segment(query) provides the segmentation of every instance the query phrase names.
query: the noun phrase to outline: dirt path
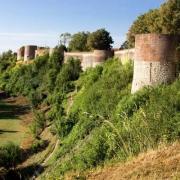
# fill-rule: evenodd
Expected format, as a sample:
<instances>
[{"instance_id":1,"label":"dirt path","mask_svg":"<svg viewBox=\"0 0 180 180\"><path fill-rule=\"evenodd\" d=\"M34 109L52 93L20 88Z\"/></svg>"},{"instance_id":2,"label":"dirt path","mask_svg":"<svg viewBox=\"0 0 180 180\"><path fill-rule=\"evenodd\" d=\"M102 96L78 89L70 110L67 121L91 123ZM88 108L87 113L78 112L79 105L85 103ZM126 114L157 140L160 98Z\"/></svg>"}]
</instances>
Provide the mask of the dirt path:
<instances>
[{"instance_id":1,"label":"dirt path","mask_svg":"<svg viewBox=\"0 0 180 180\"><path fill-rule=\"evenodd\" d=\"M52 153L51 151L49 155L48 153L48 155L39 166L38 168L34 173L32 177L32 180L35 180L41 173L45 167L47 163L54 154L54 153L57 149L59 145L59 140L57 140L52 151Z\"/></svg>"}]
</instances>

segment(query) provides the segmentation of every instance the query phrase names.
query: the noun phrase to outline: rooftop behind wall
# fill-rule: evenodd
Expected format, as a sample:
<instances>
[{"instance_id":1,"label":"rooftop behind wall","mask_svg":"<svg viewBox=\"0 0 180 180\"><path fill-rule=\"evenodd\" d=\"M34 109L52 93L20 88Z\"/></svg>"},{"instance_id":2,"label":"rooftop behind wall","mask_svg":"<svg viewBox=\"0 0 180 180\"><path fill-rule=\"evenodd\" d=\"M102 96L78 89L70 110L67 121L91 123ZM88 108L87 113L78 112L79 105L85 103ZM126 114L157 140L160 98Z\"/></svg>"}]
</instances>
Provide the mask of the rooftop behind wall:
<instances>
[{"instance_id":1,"label":"rooftop behind wall","mask_svg":"<svg viewBox=\"0 0 180 180\"><path fill-rule=\"evenodd\" d=\"M133 93L145 86L150 85L155 85L163 83L168 83L173 81L176 77L176 66L178 59L178 52L177 50L178 42L180 42L180 36L173 35L153 34L142 34L140 35L136 35L135 40L135 54L134 69L134 73L132 89L132 93Z\"/></svg>"}]
</instances>

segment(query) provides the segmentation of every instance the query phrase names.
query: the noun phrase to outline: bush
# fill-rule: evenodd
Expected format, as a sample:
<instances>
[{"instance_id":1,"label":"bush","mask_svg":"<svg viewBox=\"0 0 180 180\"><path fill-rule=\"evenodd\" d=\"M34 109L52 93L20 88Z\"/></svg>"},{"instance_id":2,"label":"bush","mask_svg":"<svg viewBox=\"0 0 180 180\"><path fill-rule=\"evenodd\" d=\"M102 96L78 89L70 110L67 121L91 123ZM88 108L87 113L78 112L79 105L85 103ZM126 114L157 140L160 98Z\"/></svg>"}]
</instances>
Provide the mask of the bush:
<instances>
[{"instance_id":1,"label":"bush","mask_svg":"<svg viewBox=\"0 0 180 180\"><path fill-rule=\"evenodd\" d=\"M31 144L31 149L32 153L36 153L40 151L40 150L45 148L47 144L48 143L44 140L35 140L35 142L33 142L32 146Z\"/></svg>"},{"instance_id":2,"label":"bush","mask_svg":"<svg viewBox=\"0 0 180 180\"><path fill-rule=\"evenodd\" d=\"M46 125L46 121L45 114L42 112L38 111L34 111L34 119L31 125L30 124L30 129L35 138L37 138L44 129Z\"/></svg>"},{"instance_id":3,"label":"bush","mask_svg":"<svg viewBox=\"0 0 180 180\"><path fill-rule=\"evenodd\" d=\"M0 148L0 167L5 167L7 169L11 168L15 168L17 164L21 161L21 150L18 145L13 144L13 143L10 142L5 145L1 147Z\"/></svg>"}]
</instances>

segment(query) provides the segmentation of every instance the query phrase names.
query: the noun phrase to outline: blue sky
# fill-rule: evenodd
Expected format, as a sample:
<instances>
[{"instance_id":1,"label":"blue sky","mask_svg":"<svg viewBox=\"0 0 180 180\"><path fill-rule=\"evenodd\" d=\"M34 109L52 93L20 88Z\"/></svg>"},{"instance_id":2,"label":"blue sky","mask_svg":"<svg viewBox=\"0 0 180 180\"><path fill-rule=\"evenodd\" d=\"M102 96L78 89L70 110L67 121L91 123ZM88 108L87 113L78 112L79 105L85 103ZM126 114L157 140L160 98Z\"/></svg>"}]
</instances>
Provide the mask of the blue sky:
<instances>
[{"instance_id":1,"label":"blue sky","mask_svg":"<svg viewBox=\"0 0 180 180\"><path fill-rule=\"evenodd\" d=\"M106 28L111 34L115 42L113 46L118 47L125 39L128 29L137 16L151 9L159 7L165 0L29 0L0 0L0 21L1 25L0 32L0 52L10 49L15 50L20 46L30 44L36 44L42 46L56 46L60 34L66 32L75 33L79 31L93 31L99 28Z\"/></svg>"}]
</instances>

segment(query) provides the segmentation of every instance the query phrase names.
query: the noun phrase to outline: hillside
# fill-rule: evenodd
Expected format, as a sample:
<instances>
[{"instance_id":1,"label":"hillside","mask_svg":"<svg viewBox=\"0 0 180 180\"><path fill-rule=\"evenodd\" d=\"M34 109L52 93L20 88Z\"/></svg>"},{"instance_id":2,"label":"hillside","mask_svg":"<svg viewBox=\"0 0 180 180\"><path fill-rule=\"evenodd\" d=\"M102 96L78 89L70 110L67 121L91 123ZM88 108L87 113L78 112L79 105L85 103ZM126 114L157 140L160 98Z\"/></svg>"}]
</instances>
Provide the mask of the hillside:
<instances>
[{"instance_id":1,"label":"hillside","mask_svg":"<svg viewBox=\"0 0 180 180\"><path fill-rule=\"evenodd\" d=\"M40 177L40 179L56 179L64 176L64 173L76 171L81 174L84 170L91 169L98 166L102 166L108 162L119 161L123 162L141 153L151 149L156 149L161 143L166 144L179 139L179 107L180 100L179 95L179 79L171 85L167 86L162 85L154 88L146 88L133 95L130 94L131 81L132 75L132 68L131 64L122 65L118 60L110 60L102 66L88 71L82 74L80 78L76 83L78 92L74 96L73 104L67 116L62 124L63 127L73 124L68 132L61 131L68 128L62 128L60 132L61 138L61 144L54 157L49 163L49 165Z\"/></svg>"},{"instance_id":2,"label":"hillside","mask_svg":"<svg viewBox=\"0 0 180 180\"><path fill-rule=\"evenodd\" d=\"M141 180L151 179L155 180L155 179L159 180L170 179L179 179L180 177L180 143L178 142L167 146L162 146L156 150L151 150L146 153L143 153L134 158L126 163L117 164L113 166L108 166L102 169L96 170L92 172L85 176L89 180L107 180L114 179L112 180L131 179L133 180L138 179L143 179Z\"/></svg>"},{"instance_id":3,"label":"hillside","mask_svg":"<svg viewBox=\"0 0 180 180\"><path fill-rule=\"evenodd\" d=\"M52 57L47 56L39 57L32 63L25 65L11 65L0 75L0 88L12 95L18 97L22 95L28 98L33 111L33 120L30 126L30 131L34 139L29 150L31 152L27 160L22 160L17 169L25 178L33 176L38 169L46 156L51 155L47 160L40 172L38 179L62 179L68 174L74 172L79 174L97 167L102 167L109 163L126 162L130 159L148 151L157 148L162 144L167 145L179 140L180 98L179 90L180 88L179 78L174 83L167 85L161 85L154 87L147 87L132 95L131 90L133 71L133 64L129 62L123 65L118 59L113 58L106 61L103 65L91 68L82 73L79 61L75 59L70 60L68 63L64 64L59 60L63 57L56 51ZM51 133L48 132L47 138L53 138L52 142L48 145L43 141L46 137L47 127ZM60 145L53 150L56 137L60 140Z\"/></svg>"},{"instance_id":4,"label":"hillside","mask_svg":"<svg viewBox=\"0 0 180 180\"><path fill-rule=\"evenodd\" d=\"M7 143L7 141L11 141L24 147L27 146L27 139L31 140L31 135L27 132L29 131L28 126L32 121L32 114L30 106L27 99L21 96L17 97L8 97L4 92L0 92L0 145L3 145Z\"/></svg>"}]
</instances>

